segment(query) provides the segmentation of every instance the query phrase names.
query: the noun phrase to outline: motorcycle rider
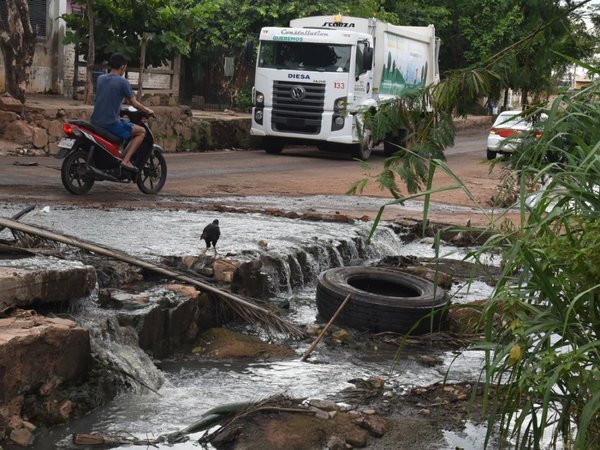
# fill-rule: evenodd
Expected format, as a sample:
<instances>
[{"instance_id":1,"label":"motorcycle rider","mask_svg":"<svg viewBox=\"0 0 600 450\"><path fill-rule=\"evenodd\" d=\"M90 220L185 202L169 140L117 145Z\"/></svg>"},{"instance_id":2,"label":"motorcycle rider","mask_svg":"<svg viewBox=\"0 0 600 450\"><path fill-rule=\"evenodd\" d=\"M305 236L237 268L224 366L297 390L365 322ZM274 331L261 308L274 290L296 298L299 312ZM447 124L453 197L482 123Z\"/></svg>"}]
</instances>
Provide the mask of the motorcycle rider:
<instances>
[{"instance_id":1,"label":"motorcycle rider","mask_svg":"<svg viewBox=\"0 0 600 450\"><path fill-rule=\"evenodd\" d=\"M99 76L97 80L96 95L93 113L90 120L93 125L103 128L126 141L130 139L127 150L121 164L123 168L132 171L137 171L136 167L131 163L131 159L145 137L145 130L140 126L120 118L119 114L122 102L125 98L132 106L148 115L152 115L153 111L140 103L134 96L130 83L124 76L128 61L126 57L118 52L109 57L110 72Z\"/></svg>"}]
</instances>

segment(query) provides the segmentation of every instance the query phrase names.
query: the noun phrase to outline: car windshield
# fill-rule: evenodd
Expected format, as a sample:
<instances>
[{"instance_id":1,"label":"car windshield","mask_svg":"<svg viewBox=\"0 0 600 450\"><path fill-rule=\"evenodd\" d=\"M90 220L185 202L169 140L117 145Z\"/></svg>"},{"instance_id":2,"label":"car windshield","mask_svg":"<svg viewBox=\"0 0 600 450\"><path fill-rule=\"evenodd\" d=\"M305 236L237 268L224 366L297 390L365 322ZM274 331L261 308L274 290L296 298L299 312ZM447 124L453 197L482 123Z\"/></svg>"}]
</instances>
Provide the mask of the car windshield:
<instances>
[{"instance_id":1,"label":"car windshield","mask_svg":"<svg viewBox=\"0 0 600 450\"><path fill-rule=\"evenodd\" d=\"M513 127L521 127L530 125L531 124L524 120L525 119L517 114L500 114L497 118L494 124L494 127L512 128Z\"/></svg>"},{"instance_id":2,"label":"car windshield","mask_svg":"<svg viewBox=\"0 0 600 450\"><path fill-rule=\"evenodd\" d=\"M297 42L263 41L261 43L258 61L258 66L266 68L300 70L330 72L348 72L350 67L351 45L339 45Z\"/></svg>"}]
</instances>

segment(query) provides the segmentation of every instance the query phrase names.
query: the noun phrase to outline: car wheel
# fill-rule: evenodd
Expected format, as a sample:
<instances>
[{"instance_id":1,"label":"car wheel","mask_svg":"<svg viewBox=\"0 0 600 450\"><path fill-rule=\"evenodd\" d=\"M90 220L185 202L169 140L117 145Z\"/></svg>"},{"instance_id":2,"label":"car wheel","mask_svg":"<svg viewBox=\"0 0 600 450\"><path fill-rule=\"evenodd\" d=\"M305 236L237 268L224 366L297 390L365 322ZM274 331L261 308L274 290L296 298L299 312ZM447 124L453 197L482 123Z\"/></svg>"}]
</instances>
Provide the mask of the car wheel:
<instances>
[{"instance_id":1,"label":"car wheel","mask_svg":"<svg viewBox=\"0 0 600 450\"><path fill-rule=\"evenodd\" d=\"M388 331L402 333L411 332L416 334L439 330L445 321L448 300L444 290L428 280L393 269L378 267L341 267L323 272L318 278L316 298L319 315L323 320L330 320L349 293L352 298L338 316L339 322L353 328L375 332Z\"/></svg>"},{"instance_id":2,"label":"car wheel","mask_svg":"<svg viewBox=\"0 0 600 450\"><path fill-rule=\"evenodd\" d=\"M494 160L497 156L497 152L493 151L488 149L487 152L487 160Z\"/></svg>"}]
</instances>

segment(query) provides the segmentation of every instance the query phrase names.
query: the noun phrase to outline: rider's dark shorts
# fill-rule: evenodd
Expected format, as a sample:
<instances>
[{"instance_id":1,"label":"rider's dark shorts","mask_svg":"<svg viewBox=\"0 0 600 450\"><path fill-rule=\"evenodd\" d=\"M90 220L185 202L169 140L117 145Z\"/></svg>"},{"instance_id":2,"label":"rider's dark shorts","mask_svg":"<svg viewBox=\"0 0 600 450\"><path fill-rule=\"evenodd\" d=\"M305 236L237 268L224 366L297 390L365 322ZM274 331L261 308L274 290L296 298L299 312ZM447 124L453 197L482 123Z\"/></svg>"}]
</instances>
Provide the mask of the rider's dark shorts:
<instances>
[{"instance_id":1,"label":"rider's dark shorts","mask_svg":"<svg viewBox=\"0 0 600 450\"><path fill-rule=\"evenodd\" d=\"M109 132L118 136L124 140L127 140L131 137L133 124L132 122L126 120L120 119L117 123L110 127L106 128Z\"/></svg>"}]
</instances>

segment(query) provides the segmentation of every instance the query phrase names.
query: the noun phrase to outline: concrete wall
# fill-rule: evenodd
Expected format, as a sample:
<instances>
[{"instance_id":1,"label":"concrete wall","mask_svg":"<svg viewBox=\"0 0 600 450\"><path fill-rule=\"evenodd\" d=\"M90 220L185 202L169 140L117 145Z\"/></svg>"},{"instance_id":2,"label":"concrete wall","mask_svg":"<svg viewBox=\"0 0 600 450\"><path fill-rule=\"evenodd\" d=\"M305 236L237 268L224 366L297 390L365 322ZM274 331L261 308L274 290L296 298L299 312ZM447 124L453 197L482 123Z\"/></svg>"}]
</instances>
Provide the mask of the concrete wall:
<instances>
[{"instance_id":1,"label":"concrete wall","mask_svg":"<svg viewBox=\"0 0 600 450\"><path fill-rule=\"evenodd\" d=\"M215 114L205 117L195 117L190 108L175 106L160 106L160 96L148 96L143 99L144 104L151 106L159 118L150 120L149 124L157 144L161 145L166 152L190 151L195 152L223 148L248 148L255 147L257 141L249 135L250 123L250 115L241 115ZM41 97L37 102L31 101L26 102L24 114L0 110L0 144L3 140L16 144L20 148L19 153L33 155L42 155L55 154L58 150L57 143L64 135L62 128L64 121L76 119L88 120L93 106L81 105L75 106L57 96L51 101L42 102Z\"/></svg>"}]
</instances>

